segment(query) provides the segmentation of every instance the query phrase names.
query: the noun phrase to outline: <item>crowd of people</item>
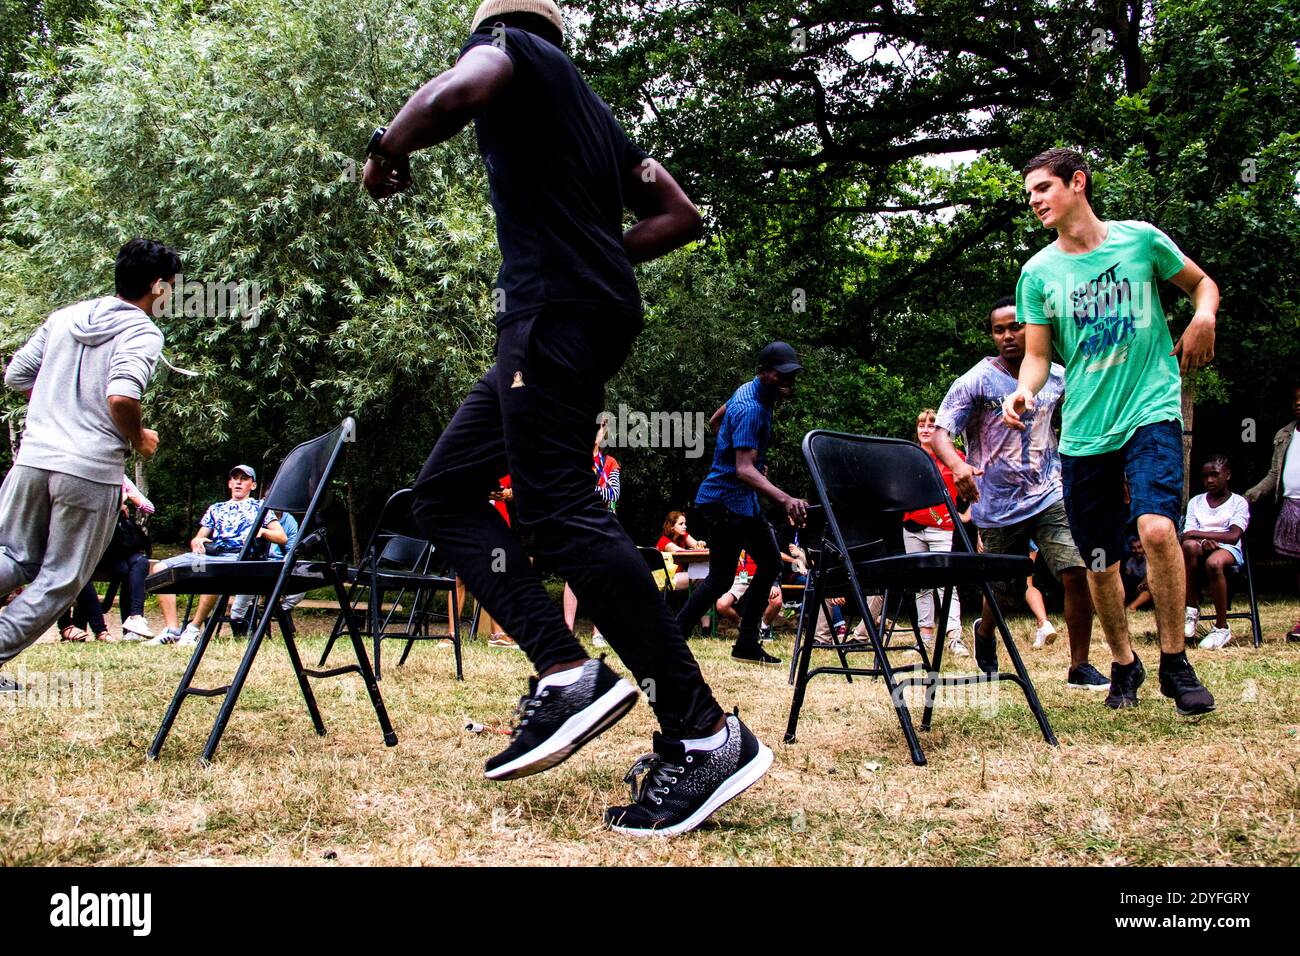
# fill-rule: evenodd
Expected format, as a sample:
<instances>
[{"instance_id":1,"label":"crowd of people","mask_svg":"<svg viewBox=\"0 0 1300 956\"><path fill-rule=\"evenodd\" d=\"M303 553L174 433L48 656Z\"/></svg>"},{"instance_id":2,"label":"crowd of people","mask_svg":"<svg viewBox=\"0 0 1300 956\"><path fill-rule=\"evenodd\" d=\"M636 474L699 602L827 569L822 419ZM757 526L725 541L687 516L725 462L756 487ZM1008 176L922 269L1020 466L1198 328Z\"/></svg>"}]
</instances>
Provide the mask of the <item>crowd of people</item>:
<instances>
[{"instance_id":1,"label":"crowd of people","mask_svg":"<svg viewBox=\"0 0 1300 956\"><path fill-rule=\"evenodd\" d=\"M708 532L708 568L675 615L614 512L620 487L615 462L591 441L606 384L623 366L644 324L634 267L689 244L703 233L701 214L668 170L633 142L563 51L564 22L553 0L484 0L455 64L420 87L368 144L362 186L378 202L412 187L410 157L475 124L501 245L495 359L438 437L414 485L413 519L534 669L508 744L484 765L488 779L509 780L550 770L623 718L645 690L659 725L648 753L630 769L631 801L605 811L607 826L628 835L673 835L693 829L765 775L774 755L734 711L723 710L687 643L688 633L711 611L736 619L735 661L776 665L761 639L779 601L781 567L807 575L807 556L795 540L782 547L762 503L775 505L783 529L804 527L809 504L770 481L766 466L775 406L792 395L801 366L791 345L772 341L758 356L755 373L714 414L717 436L711 465L693 499ZM985 550L1038 556L1065 588L1071 687L1104 691L1108 707L1135 707L1146 673L1130 638L1122 567L1136 536L1159 635L1159 687L1183 715L1205 714L1217 706L1185 654L1199 596L1192 572L1208 574L1217 612L1210 648L1232 640L1219 607L1223 571L1237 560L1248 514L1229 491L1227 462L1206 460L1205 494L1189 504L1184 528L1180 373L1213 359L1219 289L1164 231L1142 221L1100 220L1091 208L1091 168L1078 152L1053 148L1027 162L1022 176L1030 207L1054 238L1022 267L1013 300L996 303L989 316L995 353L956 381L938 409L918 415L916 438L933 459L954 499L966 501ZM21 446L0 491L0 594L24 588L0 614L0 666L12 660L71 607L110 548L121 507L125 454L154 455L159 438L143 424L142 398L160 356L164 336L151 318L181 269L178 254L156 241L132 240L116 257L115 293L56 311L8 362L5 384L30 398ZM183 560L228 560L250 541L285 548L291 531L269 512L257 525L256 473L242 464L229 472L230 499L209 508ZM1243 498L1272 497L1281 507L1274 542L1279 555L1300 559L1300 446L1291 423L1277 433L1271 472ZM920 596L921 631L994 672L998 653L986 605L966 638L957 600L941 622L932 597ZM903 516L907 552L949 550L959 515L938 504ZM571 623L580 605L632 675L626 680L579 642ZM1189 296L1195 314L1175 344L1155 289L1164 280ZM680 584L680 550L703 546L677 513L664 528L674 590ZM205 597L189 631L163 603L166 628L154 640L188 645L214 605ZM1089 660L1094 614L1112 658L1108 679ZM544 589L543 568L567 582L570 613ZM132 552L119 577L138 578L141 562ZM1036 641L1049 642L1054 632L1040 611ZM510 498L508 521L484 503ZM139 607L129 584L125 599L130 618ZM16 686L0 673L0 692Z\"/></svg>"}]
</instances>

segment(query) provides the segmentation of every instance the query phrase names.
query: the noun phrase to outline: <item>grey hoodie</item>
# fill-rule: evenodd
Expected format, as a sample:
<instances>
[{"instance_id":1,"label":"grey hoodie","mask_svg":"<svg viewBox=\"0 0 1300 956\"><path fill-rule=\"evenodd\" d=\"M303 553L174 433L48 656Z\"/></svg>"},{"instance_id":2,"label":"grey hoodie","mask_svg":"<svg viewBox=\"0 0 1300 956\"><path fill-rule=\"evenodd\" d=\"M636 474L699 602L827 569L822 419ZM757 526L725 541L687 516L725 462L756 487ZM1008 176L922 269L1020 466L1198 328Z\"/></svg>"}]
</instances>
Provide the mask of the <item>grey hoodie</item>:
<instances>
[{"instance_id":1,"label":"grey hoodie","mask_svg":"<svg viewBox=\"0 0 1300 956\"><path fill-rule=\"evenodd\" d=\"M15 391L32 391L22 440L15 464L73 475L98 483L121 484L125 455L131 446L118 430L109 413L108 397L116 395L140 399L152 376L162 350L163 334L142 310L112 295L83 302L55 311L10 361L5 373L5 384Z\"/></svg>"}]
</instances>

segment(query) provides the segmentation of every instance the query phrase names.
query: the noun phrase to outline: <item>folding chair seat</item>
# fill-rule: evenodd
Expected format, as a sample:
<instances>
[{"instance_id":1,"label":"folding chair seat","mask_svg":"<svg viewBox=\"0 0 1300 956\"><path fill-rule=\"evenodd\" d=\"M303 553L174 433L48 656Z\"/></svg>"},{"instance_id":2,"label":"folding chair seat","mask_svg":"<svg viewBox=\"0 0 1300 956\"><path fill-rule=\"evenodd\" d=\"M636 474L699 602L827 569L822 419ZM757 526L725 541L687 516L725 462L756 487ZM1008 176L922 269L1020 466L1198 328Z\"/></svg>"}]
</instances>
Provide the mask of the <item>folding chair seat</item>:
<instances>
[{"instance_id":1,"label":"folding chair seat","mask_svg":"<svg viewBox=\"0 0 1300 956\"><path fill-rule=\"evenodd\" d=\"M883 678L915 764L926 764L902 689L916 683L926 691L921 730L929 729L938 688L999 681L1012 682L1022 690L1047 743L1057 743L993 594L992 582L1026 578L1033 568L1028 557L975 553L959 522L952 552L906 552L902 537L902 514L942 504L957 513L933 461L918 445L905 441L813 430L806 435L802 445L820 507L816 515L825 522L818 545L810 550L809 594L802 610L793 671L794 691L785 739L794 742L800 712L810 678L822 673ZM1010 674L940 675L944 642L937 640L932 660L918 633L912 591L935 588L943 594L936 620L945 621L956 587L977 584L993 610L997 633L1014 669ZM868 640L835 642L841 665L810 669L817 613L829 598L843 596L862 617ZM886 609L898 593L905 593L916 641L910 646L891 646L876 619L868 603L868 595L883 595ZM874 667L850 667L847 658L849 652L872 653ZM915 651L921 663L895 665L889 658L893 651Z\"/></svg>"},{"instance_id":2,"label":"folding chair seat","mask_svg":"<svg viewBox=\"0 0 1300 956\"><path fill-rule=\"evenodd\" d=\"M434 595L444 591L449 593L456 678L463 681L460 612L453 573L437 567L437 557L432 543L419 537L411 512L412 488L396 491L386 502L358 566L348 568L348 606L354 614L364 591L368 606L361 631L373 640L376 679L381 679L381 646L384 639L399 639L407 641L398 665L404 664L416 640L441 640L445 635L429 633L429 619L439 619L434 606ZM320 659L319 666L324 666L330 652L345 626L344 612L340 612ZM398 630L391 627L400 609L406 614ZM384 594L395 594L388 612L383 612Z\"/></svg>"},{"instance_id":3,"label":"folding chair seat","mask_svg":"<svg viewBox=\"0 0 1300 956\"><path fill-rule=\"evenodd\" d=\"M260 527L268 511L302 513L299 534L282 561L255 558L255 536L249 536L235 561L215 561L195 554L193 561L161 569L145 580L150 593L215 594L219 596L147 755L156 759L187 696L222 697L222 704L202 754L203 762L212 760L260 646L276 622L316 732L326 734L309 679L359 673L367 689L386 744L393 747L397 742L352 614L345 614L345 624L358 662L327 671L305 670L297 648L293 622L279 604L281 597L331 585L342 610L349 607L343 585L346 564L335 561L319 515L344 446L355 434L355 421L349 417L329 433L295 447L285 459L264 497L254 527ZM247 594L262 597L261 608L250 622L249 641L231 684L213 689L194 687L193 680L232 595ZM307 561L303 555L314 548L323 553L324 561Z\"/></svg>"}]
</instances>

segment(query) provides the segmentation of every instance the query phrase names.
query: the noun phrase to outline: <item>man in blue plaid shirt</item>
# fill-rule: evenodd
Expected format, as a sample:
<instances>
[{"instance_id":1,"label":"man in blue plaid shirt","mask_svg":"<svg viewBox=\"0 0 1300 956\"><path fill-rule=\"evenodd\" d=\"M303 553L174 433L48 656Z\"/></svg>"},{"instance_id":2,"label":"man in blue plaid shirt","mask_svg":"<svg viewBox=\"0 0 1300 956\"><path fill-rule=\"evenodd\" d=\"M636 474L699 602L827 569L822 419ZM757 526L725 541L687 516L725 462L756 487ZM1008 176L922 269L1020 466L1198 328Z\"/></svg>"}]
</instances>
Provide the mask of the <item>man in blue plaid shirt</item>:
<instances>
[{"instance_id":1,"label":"man in blue plaid shirt","mask_svg":"<svg viewBox=\"0 0 1300 956\"><path fill-rule=\"evenodd\" d=\"M763 664L779 664L781 660L763 651L758 632L770 585L777 580L781 562L773 531L759 506L759 493L781 506L790 522L802 526L809 504L777 488L766 477L766 452L770 439L773 408L777 400L792 396L796 373L802 370L793 348L784 342L772 342L761 350L756 377L738 388L724 407L711 470L697 491L695 503L710 526L710 556L708 577L702 586L696 589L676 619L684 634L689 634L693 623L732 587L740 551L747 551L758 567L749 589L736 605L741 617L739 635L731 653L734 659Z\"/></svg>"}]
</instances>

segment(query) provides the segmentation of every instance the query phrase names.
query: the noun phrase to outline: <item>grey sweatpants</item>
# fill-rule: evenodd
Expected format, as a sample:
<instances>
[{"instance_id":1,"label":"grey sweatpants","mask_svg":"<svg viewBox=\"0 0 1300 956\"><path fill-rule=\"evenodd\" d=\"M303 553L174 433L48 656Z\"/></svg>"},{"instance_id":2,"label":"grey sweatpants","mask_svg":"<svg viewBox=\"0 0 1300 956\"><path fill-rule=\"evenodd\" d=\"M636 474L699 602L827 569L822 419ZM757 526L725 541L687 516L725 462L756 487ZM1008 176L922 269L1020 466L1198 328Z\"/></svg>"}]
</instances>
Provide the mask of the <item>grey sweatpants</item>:
<instances>
[{"instance_id":1,"label":"grey sweatpants","mask_svg":"<svg viewBox=\"0 0 1300 956\"><path fill-rule=\"evenodd\" d=\"M15 464L0 487L0 599L21 585L27 585L21 594L0 612L0 665L37 640L75 598L90 578L110 543L121 498L121 484L104 484L65 474Z\"/></svg>"}]
</instances>

